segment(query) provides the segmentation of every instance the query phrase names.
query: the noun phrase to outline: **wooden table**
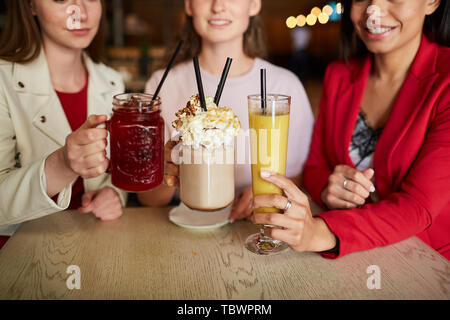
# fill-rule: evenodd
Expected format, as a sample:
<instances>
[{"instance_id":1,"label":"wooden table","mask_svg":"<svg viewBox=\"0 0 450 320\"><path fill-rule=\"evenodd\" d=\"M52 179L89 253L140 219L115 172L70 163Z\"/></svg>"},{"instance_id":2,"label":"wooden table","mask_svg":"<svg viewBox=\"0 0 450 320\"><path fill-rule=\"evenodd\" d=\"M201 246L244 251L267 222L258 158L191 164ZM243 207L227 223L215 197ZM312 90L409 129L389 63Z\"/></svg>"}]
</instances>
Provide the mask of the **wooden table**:
<instances>
[{"instance_id":1,"label":"wooden table","mask_svg":"<svg viewBox=\"0 0 450 320\"><path fill-rule=\"evenodd\" d=\"M168 221L168 208L128 208L118 221L102 222L89 215L81 215L74 212L62 212L23 224L0 252L0 299L450 299L450 262L415 237L392 246L352 254L336 260L327 260L314 253L296 253L291 251L273 256L258 256L247 251L243 245L246 237L257 230L250 222L242 221L215 230L196 231L179 227ZM81 272L81 290L68 290L66 283L69 275L66 271L69 265L78 265ZM381 289L367 289L367 279L372 275L367 273L367 268L372 265L379 266L381 273Z\"/></svg>"}]
</instances>

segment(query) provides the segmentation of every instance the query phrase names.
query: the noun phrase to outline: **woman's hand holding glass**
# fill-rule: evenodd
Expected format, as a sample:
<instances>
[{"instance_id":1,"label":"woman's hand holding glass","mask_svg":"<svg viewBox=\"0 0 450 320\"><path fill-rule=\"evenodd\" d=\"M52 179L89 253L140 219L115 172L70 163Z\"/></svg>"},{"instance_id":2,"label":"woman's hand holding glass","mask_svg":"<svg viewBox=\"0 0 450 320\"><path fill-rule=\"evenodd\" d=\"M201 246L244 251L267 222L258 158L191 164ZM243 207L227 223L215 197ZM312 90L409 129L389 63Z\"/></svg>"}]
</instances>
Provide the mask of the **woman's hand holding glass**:
<instances>
[{"instance_id":1,"label":"woman's hand holding glass","mask_svg":"<svg viewBox=\"0 0 450 320\"><path fill-rule=\"evenodd\" d=\"M346 165L339 165L335 167L334 172L330 175L328 184L321 194L321 198L324 204L330 209L342 209L355 208L364 205L371 192L375 192L375 188L371 180L374 174L373 169L368 169L363 171L359 171Z\"/></svg>"},{"instance_id":2,"label":"woman's hand holding glass","mask_svg":"<svg viewBox=\"0 0 450 320\"><path fill-rule=\"evenodd\" d=\"M235 199L233 206L232 211L229 218L230 222L234 222L236 220L249 218L252 214L253 210L253 198L252 185L244 189Z\"/></svg>"},{"instance_id":3,"label":"woman's hand holding glass","mask_svg":"<svg viewBox=\"0 0 450 320\"><path fill-rule=\"evenodd\" d=\"M67 136L65 145L50 155L46 160L46 165L47 193L50 198L57 194L69 183L78 177L85 179L93 178L105 173L109 165L109 160L106 156L107 138L107 129L97 128L98 125L104 123L107 119L107 115L91 115L81 127ZM84 194L82 198L82 206L77 210L81 213L92 213L101 220L112 220L121 216L123 212L119 195L112 187L105 187L101 189L90 191Z\"/></svg>"},{"instance_id":4,"label":"woman's hand holding glass","mask_svg":"<svg viewBox=\"0 0 450 320\"><path fill-rule=\"evenodd\" d=\"M63 149L64 162L69 169L78 176L80 176L84 179L94 178L106 172L109 165L109 160L106 156L107 138L107 129L96 128L99 124L104 123L107 119L106 115L91 115L79 129L71 133L66 139L66 143Z\"/></svg>"},{"instance_id":5,"label":"woman's hand holding glass","mask_svg":"<svg viewBox=\"0 0 450 320\"><path fill-rule=\"evenodd\" d=\"M169 187L173 187L178 188L180 187L179 178L179 165L177 165L173 162L172 155L173 149L177 146L178 142L169 140L166 144L165 147L165 154L164 183Z\"/></svg>"},{"instance_id":6,"label":"woman's hand holding glass","mask_svg":"<svg viewBox=\"0 0 450 320\"><path fill-rule=\"evenodd\" d=\"M252 215L252 222L256 224L276 226L274 228L265 228L266 235L276 240L282 241L286 243L295 251L301 252L306 251L320 252L332 249L336 244L336 238L333 233L329 230L323 219L313 217L308 198L291 180L281 175L273 173L262 172L260 177L276 185L283 190L284 195L273 194L259 195L254 198L253 207L255 209L262 207L274 207L283 210L287 207L288 199L292 205L282 213L256 213Z\"/></svg>"}]
</instances>

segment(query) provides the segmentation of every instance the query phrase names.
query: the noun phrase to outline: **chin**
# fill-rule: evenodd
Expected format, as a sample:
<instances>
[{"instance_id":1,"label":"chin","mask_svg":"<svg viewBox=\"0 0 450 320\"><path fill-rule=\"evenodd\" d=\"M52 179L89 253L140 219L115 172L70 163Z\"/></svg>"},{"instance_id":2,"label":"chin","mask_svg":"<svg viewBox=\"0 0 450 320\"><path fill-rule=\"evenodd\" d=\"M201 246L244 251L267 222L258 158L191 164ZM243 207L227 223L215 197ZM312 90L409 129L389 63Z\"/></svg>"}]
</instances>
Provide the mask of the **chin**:
<instances>
[{"instance_id":1,"label":"chin","mask_svg":"<svg viewBox=\"0 0 450 320\"><path fill-rule=\"evenodd\" d=\"M239 37L235 35L217 34L219 35L212 35L204 38L210 43L216 44L227 43L231 42L237 39Z\"/></svg>"},{"instance_id":2,"label":"chin","mask_svg":"<svg viewBox=\"0 0 450 320\"><path fill-rule=\"evenodd\" d=\"M397 50L403 47L410 42L403 39L395 39L397 40L392 39L390 40L386 39L385 41L364 41L365 44L367 49L373 54L388 54Z\"/></svg>"},{"instance_id":3,"label":"chin","mask_svg":"<svg viewBox=\"0 0 450 320\"><path fill-rule=\"evenodd\" d=\"M373 54L387 54L395 50L395 48L390 46L388 47L385 45L377 44L379 45L373 44L366 45L366 47L370 53L371 52Z\"/></svg>"},{"instance_id":4,"label":"chin","mask_svg":"<svg viewBox=\"0 0 450 320\"><path fill-rule=\"evenodd\" d=\"M92 39L73 39L73 40L67 43L66 45L71 48L76 49L86 49L92 43Z\"/></svg>"}]
</instances>

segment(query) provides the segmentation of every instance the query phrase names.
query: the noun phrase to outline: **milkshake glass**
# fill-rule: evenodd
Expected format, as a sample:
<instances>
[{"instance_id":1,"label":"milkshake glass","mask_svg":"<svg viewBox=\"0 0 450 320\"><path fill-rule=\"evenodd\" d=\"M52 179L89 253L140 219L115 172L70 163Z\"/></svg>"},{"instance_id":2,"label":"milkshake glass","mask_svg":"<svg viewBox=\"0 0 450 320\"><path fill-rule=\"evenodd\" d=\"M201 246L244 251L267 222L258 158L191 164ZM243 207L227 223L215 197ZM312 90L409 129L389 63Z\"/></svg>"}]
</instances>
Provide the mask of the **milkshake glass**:
<instances>
[{"instance_id":1,"label":"milkshake glass","mask_svg":"<svg viewBox=\"0 0 450 320\"><path fill-rule=\"evenodd\" d=\"M210 97L206 98L207 106L207 112L201 109L198 94L190 98L188 106L177 113L178 120L174 121L173 126L179 133L181 137L180 148L180 199L189 209L208 212L218 211L231 205L234 200L234 171L235 167L234 156L234 139L240 128L239 121L230 108L216 106Z\"/></svg>"}]
</instances>

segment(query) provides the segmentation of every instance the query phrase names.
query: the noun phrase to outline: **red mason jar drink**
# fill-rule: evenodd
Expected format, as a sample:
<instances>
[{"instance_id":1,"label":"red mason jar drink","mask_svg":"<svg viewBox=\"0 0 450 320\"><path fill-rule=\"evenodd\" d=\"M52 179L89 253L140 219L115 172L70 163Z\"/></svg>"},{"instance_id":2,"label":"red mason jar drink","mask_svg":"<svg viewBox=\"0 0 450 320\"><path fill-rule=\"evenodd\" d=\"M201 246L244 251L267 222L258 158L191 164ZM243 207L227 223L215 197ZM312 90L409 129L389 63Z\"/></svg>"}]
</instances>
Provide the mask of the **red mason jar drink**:
<instances>
[{"instance_id":1,"label":"red mason jar drink","mask_svg":"<svg viewBox=\"0 0 450 320\"><path fill-rule=\"evenodd\" d=\"M160 109L161 101L159 97L152 102L153 96L148 94L134 93L115 95L113 102L113 114L111 118L108 122L108 129L110 133L110 153L111 163L110 168L112 183L118 188L129 191L142 191L154 188L161 184L163 180L164 170L164 122L160 114Z\"/></svg>"}]
</instances>

